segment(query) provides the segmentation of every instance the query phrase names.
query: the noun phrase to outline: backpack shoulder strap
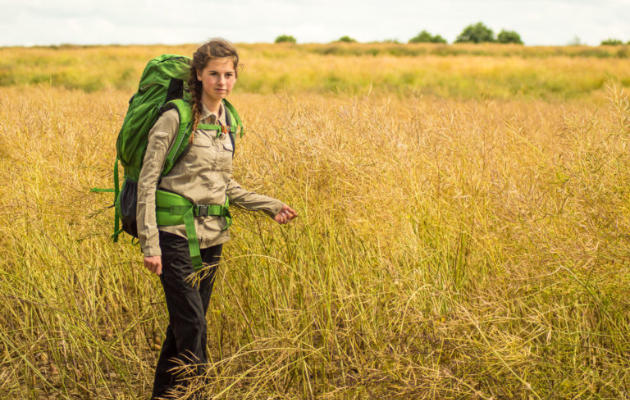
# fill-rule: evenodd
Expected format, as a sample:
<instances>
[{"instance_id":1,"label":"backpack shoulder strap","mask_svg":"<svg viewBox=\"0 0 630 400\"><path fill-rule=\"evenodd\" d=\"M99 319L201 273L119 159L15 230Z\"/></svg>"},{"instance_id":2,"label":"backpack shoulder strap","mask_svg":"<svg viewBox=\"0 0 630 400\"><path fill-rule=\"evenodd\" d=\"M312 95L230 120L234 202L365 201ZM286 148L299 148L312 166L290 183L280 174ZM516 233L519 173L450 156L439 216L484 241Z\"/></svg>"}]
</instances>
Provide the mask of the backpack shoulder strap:
<instances>
[{"instance_id":1,"label":"backpack shoulder strap","mask_svg":"<svg viewBox=\"0 0 630 400\"><path fill-rule=\"evenodd\" d=\"M187 148L190 137L192 133L192 110L189 103L182 99L175 99L165 104L160 111L161 113L174 108L178 111L179 117L179 128L174 143L166 157L163 170L161 175L167 175L178 160Z\"/></svg>"},{"instance_id":2,"label":"backpack shoulder strap","mask_svg":"<svg viewBox=\"0 0 630 400\"><path fill-rule=\"evenodd\" d=\"M234 107L227 99L223 99L223 103L227 111L231 121L228 121L228 125L230 125L230 133L238 133L241 138L244 134L244 130L242 122L238 113ZM236 123L230 123L234 121Z\"/></svg>"},{"instance_id":3,"label":"backpack shoulder strap","mask_svg":"<svg viewBox=\"0 0 630 400\"><path fill-rule=\"evenodd\" d=\"M241 139L244 133L242 123L238 114L236 110L230 102L223 98L224 107L226 111L226 122L229 127L229 134L233 149L232 153L232 157L234 157L236 145L236 133L239 132Z\"/></svg>"}]
</instances>

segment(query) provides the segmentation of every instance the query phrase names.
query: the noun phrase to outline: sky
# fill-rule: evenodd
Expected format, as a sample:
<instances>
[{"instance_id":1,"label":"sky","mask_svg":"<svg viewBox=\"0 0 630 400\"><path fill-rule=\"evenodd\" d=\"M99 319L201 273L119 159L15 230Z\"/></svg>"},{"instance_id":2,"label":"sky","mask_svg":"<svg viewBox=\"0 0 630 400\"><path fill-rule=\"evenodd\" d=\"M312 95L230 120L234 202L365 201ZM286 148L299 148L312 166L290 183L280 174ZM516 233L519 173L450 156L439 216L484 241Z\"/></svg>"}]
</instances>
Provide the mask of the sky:
<instances>
[{"instance_id":1,"label":"sky","mask_svg":"<svg viewBox=\"0 0 630 400\"><path fill-rule=\"evenodd\" d=\"M467 25L482 22L497 34L504 29L518 32L526 45L564 45L578 41L583 44L597 45L608 37L630 42L630 0L418 0L112 0L0 0L0 46L19 46L77 44L197 44L213 37L222 37L236 43L273 42L276 37L283 34L293 35L300 43L327 43L347 35L361 42L392 40L406 42L423 30L440 35L452 43Z\"/></svg>"}]
</instances>

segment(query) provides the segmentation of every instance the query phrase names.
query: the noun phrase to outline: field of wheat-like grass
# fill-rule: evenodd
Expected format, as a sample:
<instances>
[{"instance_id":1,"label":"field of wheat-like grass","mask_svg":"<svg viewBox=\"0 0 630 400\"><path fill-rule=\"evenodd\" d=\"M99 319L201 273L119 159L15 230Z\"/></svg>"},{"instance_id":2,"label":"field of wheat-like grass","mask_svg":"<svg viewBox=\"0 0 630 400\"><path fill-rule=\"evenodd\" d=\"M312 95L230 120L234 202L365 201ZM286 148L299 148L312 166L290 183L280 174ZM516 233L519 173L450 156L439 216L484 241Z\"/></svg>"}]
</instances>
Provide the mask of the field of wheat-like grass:
<instances>
[{"instance_id":1,"label":"field of wheat-like grass","mask_svg":"<svg viewBox=\"0 0 630 400\"><path fill-rule=\"evenodd\" d=\"M430 47L414 55L372 54L359 45L339 47L347 53L325 51L325 46L242 45L244 67L231 100L243 118L248 132L236 145L235 178L247 188L279 198L294 207L301 216L292 224L280 227L261 213L236 212L231 241L226 245L208 315L208 372L192 382L182 399L201 392L221 399L630 399L630 102L627 95L630 66L618 56L594 57L584 53L520 50L507 54L494 45L442 56ZM168 317L159 280L143 268L140 250L126 235L119 244L110 242L113 225L112 194L90 192L91 187L111 188L115 141L136 81L147 59L163 53L190 53L195 46L147 47L0 49L0 255L0 398L23 399L147 399ZM13 81L2 74L11 68Z\"/></svg>"}]
</instances>

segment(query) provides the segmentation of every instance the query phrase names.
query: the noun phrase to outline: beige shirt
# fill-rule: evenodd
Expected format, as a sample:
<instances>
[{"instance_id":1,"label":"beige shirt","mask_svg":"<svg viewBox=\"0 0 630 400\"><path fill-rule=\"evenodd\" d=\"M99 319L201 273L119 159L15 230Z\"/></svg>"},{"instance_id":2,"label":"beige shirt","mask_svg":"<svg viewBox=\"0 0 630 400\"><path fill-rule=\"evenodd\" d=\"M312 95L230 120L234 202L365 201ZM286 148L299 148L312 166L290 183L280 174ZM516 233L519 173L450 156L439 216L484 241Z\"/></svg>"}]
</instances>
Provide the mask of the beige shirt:
<instances>
[{"instance_id":1,"label":"beige shirt","mask_svg":"<svg viewBox=\"0 0 630 400\"><path fill-rule=\"evenodd\" d=\"M169 226L157 226L155 214L155 188L162 189L182 195L194 204L224 204L228 195L230 204L249 210L262 210L272 218L283 208L283 203L275 199L244 190L238 183L231 179L232 171L232 143L228 134L224 133L217 134L217 130L195 130L193 142L168 174L160 179L166 155L173 144L179 127L179 114L176 109L171 109L162 114L149 133L148 144L138 184L137 225L140 243L145 257L161 255L158 230L172 233L186 238L185 225ZM223 229L226 225L225 217L209 216L195 218L196 232L200 242L200 249L220 244L229 240L229 231ZM226 125L225 111L222 105L217 122L217 116L210 113L204 105L200 123Z\"/></svg>"}]
</instances>

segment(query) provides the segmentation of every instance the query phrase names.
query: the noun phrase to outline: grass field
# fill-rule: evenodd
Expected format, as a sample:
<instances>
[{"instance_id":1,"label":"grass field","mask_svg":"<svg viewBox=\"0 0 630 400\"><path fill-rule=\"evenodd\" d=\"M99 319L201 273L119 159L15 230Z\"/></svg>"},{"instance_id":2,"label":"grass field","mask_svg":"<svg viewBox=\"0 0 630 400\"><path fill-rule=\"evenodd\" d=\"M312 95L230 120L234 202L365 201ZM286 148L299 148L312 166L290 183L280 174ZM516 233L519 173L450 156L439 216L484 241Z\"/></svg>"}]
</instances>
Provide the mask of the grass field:
<instances>
[{"instance_id":1,"label":"grass field","mask_svg":"<svg viewBox=\"0 0 630 400\"><path fill-rule=\"evenodd\" d=\"M301 216L294 223L281 227L260 213L237 212L209 310L209 369L204 381L193 382L192 389L226 399L630 399L630 185L630 99L630 67L623 49L478 46L330 45L277 46L240 45L244 67L231 100L242 115L248 131L237 147L235 178L249 189L274 196L293 206ZM122 243L112 244L113 216L111 194L90 193L91 187L111 187L116 137L141 70L148 59L163 53L190 54L195 46L98 47L0 48L0 301L0 399L148 399L153 371L168 318L160 282L143 268L140 250L126 236Z\"/></svg>"}]
</instances>

